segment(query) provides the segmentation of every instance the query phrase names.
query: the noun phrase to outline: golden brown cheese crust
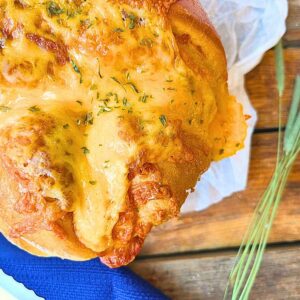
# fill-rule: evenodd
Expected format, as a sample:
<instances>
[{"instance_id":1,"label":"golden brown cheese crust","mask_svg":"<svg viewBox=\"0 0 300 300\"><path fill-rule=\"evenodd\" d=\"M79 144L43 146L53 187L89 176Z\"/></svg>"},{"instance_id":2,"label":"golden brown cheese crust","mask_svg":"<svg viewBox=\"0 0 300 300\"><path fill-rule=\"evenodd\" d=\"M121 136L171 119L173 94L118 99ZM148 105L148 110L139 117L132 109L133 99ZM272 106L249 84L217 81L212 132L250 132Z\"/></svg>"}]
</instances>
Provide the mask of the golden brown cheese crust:
<instances>
[{"instance_id":1,"label":"golden brown cheese crust","mask_svg":"<svg viewBox=\"0 0 300 300\"><path fill-rule=\"evenodd\" d=\"M216 33L199 5L191 0L172 1L134 0L115 1L104 0L74 1L0 0L0 231L13 243L34 254L42 256L56 256L77 260L84 260L99 256L104 263L114 268L131 262L139 252L146 236L153 227L178 215L187 194L212 161L228 157L243 147L246 129L242 108L228 93L226 63L223 47Z\"/></svg>"}]
</instances>

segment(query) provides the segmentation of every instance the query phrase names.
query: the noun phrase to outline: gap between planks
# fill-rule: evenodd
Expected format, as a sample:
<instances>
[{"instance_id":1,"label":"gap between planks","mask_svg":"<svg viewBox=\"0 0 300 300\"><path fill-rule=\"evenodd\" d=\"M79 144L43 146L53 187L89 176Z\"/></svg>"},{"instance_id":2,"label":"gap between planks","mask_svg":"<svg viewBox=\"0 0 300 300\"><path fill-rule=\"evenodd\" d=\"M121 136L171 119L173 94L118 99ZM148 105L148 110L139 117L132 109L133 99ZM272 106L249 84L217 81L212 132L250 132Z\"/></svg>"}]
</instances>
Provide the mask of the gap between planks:
<instances>
[{"instance_id":1,"label":"gap between planks","mask_svg":"<svg viewBox=\"0 0 300 300\"><path fill-rule=\"evenodd\" d=\"M213 253L184 256L176 256L169 258L161 258L142 260L136 261L130 265L131 269L160 289L173 299L196 300L202 299L207 300L221 300L226 286L228 276L234 262L236 251L229 251L221 253ZM300 299L300 265L299 244L294 245L276 246L267 248L262 266L251 295L250 299L260 300L278 300L287 299L292 300Z\"/></svg>"}]
</instances>

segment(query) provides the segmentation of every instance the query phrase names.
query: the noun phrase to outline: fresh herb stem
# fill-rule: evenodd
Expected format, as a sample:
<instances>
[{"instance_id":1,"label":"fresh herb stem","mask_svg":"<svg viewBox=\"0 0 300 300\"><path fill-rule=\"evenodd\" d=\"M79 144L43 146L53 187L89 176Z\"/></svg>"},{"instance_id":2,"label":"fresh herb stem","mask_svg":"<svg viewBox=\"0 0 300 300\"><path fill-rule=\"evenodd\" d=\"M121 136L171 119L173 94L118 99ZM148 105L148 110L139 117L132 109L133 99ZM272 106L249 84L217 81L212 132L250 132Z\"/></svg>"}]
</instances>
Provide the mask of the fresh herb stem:
<instances>
[{"instance_id":1,"label":"fresh herb stem","mask_svg":"<svg viewBox=\"0 0 300 300\"><path fill-rule=\"evenodd\" d=\"M264 253L270 233L288 178L294 163L300 151L300 76L296 78L294 94L288 120L283 143L282 146L282 122L281 118L282 112L282 97L284 90L284 65L282 43L276 46L276 70L277 86L279 97L279 108L277 159L275 170L268 186L256 208L253 218L244 237L233 268L229 276L229 280L225 292L224 299L229 299L230 295L232 300L244 300L248 299L261 265Z\"/></svg>"}]
</instances>

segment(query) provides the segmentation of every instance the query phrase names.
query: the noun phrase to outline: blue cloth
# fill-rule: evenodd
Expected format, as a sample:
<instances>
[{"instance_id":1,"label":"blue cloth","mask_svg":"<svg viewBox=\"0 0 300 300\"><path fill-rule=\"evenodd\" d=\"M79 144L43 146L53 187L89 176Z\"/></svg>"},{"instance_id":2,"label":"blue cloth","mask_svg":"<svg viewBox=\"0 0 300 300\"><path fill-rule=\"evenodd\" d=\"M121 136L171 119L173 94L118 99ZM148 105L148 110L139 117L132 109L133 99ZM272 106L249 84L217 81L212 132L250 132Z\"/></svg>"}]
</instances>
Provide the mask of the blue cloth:
<instances>
[{"instance_id":1,"label":"blue cloth","mask_svg":"<svg viewBox=\"0 0 300 300\"><path fill-rule=\"evenodd\" d=\"M139 277L127 268L111 269L100 263L99 259L92 260L87 262L75 262L53 258L38 258L24 252L11 244L0 234L0 267L6 274L11 276L17 281L23 283L29 290L34 290L37 295L48 300L107 300L111 299L120 300L165 300L169 299L148 283Z\"/></svg>"}]
</instances>

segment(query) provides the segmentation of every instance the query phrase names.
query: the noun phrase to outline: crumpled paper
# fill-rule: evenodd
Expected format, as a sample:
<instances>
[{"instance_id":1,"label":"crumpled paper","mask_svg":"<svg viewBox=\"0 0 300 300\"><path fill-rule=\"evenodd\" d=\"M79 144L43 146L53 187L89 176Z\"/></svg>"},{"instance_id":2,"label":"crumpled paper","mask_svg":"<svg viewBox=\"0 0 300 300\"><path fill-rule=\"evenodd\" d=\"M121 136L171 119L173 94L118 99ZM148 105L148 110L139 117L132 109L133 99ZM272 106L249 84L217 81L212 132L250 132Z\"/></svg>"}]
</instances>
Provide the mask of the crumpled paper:
<instances>
[{"instance_id":1,"label":"crumpled paper","mask_svg":"<svg viewBox=\"0 0 300 300\"><path fill-rule=\"evenodd\" d=\"M244 190L247 185L251 145L251 139L257 118L256 113L250 102L244 87L244 76L259 63L264 53L275 45L283 35L286 29L285 21L288 13L288 4L287 0L199 0L214 25L222 40L226 53L228 63L229 81L229 87L231 94L235 95L244 108L244 113L252 116L248 121L248 130L245 148L234 156L219 162L214 162L206 173L203 174L195 189L195 192L191 193L182 208L182 213L203 210L236 192Z\"/></svg>"}]
</instances>

